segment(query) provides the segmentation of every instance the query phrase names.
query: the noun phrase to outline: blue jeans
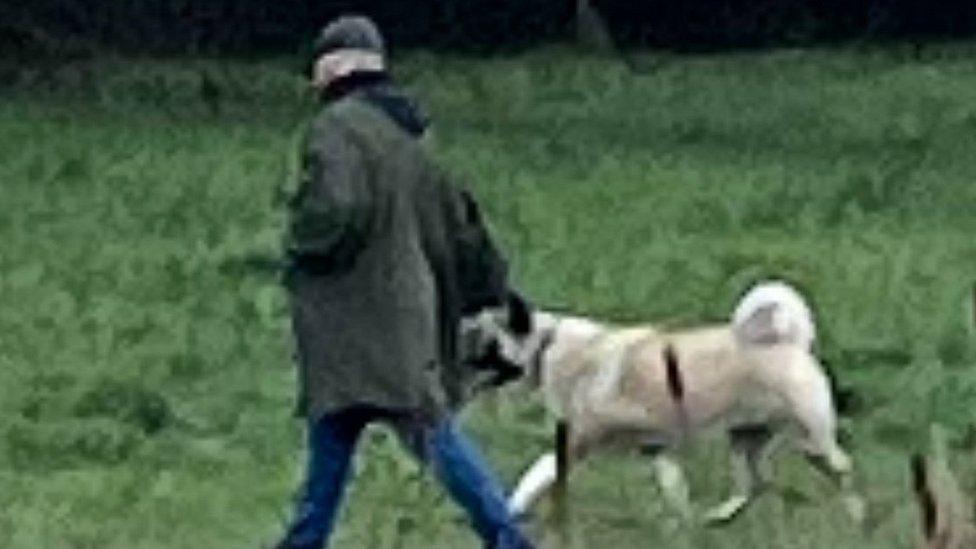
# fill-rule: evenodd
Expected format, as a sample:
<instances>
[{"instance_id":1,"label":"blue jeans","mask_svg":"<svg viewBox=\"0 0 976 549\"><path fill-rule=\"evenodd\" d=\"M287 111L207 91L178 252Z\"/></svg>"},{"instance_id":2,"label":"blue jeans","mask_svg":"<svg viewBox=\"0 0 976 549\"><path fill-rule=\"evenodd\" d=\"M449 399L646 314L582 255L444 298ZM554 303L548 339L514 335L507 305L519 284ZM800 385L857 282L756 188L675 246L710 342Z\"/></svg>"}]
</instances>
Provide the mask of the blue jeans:
<instances>
[{"instance_id":1,"label":"blue jeans","mask_svg":"<svg viewBox=\"0 0 976 549\"><path fill-rule=\"evenodd\" d=\"M278 549L318 549L327 544L348 477L350 461L363 428L372 421L385 420L391 424L407 447L423 462L432 465L436 476L456 502L465 510L486 547L493 549L529 549L533 546L520 532L513 517L508 510L502 489L473 444L459 431L455 422L449 418L431 423L369 407L355 407L331 414L311 422L308 431L309 460L304 490L298 505L297 514Z\"/></svg>"}]
</instances>

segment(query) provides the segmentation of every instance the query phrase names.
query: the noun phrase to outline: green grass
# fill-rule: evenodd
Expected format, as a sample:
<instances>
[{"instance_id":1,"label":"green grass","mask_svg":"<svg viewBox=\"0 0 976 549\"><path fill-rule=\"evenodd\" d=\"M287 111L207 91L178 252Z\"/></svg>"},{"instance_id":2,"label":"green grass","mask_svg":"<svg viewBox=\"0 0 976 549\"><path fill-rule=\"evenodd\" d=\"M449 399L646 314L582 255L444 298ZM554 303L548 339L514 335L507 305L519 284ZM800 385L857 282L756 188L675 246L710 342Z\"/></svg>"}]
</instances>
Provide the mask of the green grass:
<instances>
[{"instance_id":1,"label":"green grass","mask_svg":"<svg viewBox=\"0 0 976 549\"><path fill-rule=\"evenodd\" d=\"M963 44L933 48L924 60L910 60L888 50L793 51L692 57L643 56L637 62L653 68L634 74L621 64L553 49L508 59L482 60L415 53L402 58L398 73L434 113L436 152L481 198L521 285L537 302L608 318L683 324L724 318L749 283L763 276L784 276L807 291L821 319L821 353L863 397L858 414L843 421L864 488L876 504L876 531L863 539L832 503L830 489L792 455L777 460L777 484L796 490L767 496L737 522L720 531L679 529L663 506L646 462L634 457L596 458L574 476L572 517L580 547L908 548L918 532L907 477L907 454L920 446L933 420L951 428L954 463L968 490L976 495L976 348L970 300L976 269L976 73ZM290 418L293 381L283 293L252 258L276 254L282 223L281 192L292 178L297 134L312 111L300 82L278 62L136 61L110 59L44 74L27 72L0 104L0 548L253 548L279 534L301 472L302 425ZM457 509L381 428L367 435L334 547L476 547ZM465 420L508 483L547 446L550 423L539 402L505 394L498 409L477 401ZM701 506L717 501L728 488L723 445L711 440L687 451L693 495ZM200 99L200 71L209 71L221 90L219 106Z\"/></svg>"}]
</instances>

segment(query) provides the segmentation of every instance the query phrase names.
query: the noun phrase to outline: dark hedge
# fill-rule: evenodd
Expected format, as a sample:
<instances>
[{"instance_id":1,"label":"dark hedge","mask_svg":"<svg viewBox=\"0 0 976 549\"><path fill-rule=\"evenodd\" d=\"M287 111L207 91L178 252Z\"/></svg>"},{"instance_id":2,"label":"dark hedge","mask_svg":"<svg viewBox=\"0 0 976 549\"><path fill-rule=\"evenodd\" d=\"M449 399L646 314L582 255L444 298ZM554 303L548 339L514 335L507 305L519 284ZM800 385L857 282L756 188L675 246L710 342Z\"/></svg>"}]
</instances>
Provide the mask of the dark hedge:
<instances>
[{"instance_id":1,"label":"dark hedge","mask_svg":"<svg viewBox=\"0 0 976 549\"><path fill-rule=\"evenodd\" d=\"M361 12L373 16L382 26L394 48L423 47L485 53L508 51L572 38L576 0L327 0L30 0L0 0L0 50L5 56L23 53L56 53L105 47L133 52L156 53L251 53L300 51L321 24L340 13ZM615 40L623 47L661 47L677 49L746 47L811 43L836 40L967 36L976 32L976 1L933 3L915 0L593 0L605 17Z\"/></svg>"}]
</instances>

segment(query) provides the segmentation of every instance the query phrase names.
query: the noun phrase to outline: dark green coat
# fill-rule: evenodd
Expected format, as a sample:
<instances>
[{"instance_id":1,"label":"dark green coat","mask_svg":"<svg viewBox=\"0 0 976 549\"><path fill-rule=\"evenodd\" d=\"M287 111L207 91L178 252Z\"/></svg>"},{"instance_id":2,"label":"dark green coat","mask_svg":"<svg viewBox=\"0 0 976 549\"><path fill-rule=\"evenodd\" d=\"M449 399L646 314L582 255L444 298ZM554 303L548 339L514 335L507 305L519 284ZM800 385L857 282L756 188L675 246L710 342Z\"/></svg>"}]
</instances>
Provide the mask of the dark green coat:
<instances>
[{"instance_id":1,"label":"dark green coat","mask_svg":"<svg viewBox=\"0 0 976 549\"><path fill-rule=\"evenodd\" d=\"M506 265L490 241L471 196L455 187L431 161L419 143L381 110L354 94L327 105L312 123L305 142L302 179L291 202L288 247L291 265L288 276L299 371L299 411L312 417L357 404L437 415L462 404L473 376L457 354L458 324L461 314L501 300L506 288Z\"/></svg>"}]
</instances>

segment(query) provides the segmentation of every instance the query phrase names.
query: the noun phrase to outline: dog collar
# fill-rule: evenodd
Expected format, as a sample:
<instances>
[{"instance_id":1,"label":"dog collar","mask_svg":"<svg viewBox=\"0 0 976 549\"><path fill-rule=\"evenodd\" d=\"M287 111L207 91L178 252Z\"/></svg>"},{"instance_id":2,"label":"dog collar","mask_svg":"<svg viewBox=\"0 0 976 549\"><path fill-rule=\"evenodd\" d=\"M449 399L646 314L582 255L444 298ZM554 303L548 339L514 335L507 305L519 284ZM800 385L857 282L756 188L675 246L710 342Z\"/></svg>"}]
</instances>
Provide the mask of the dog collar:
<instances>
[{"instance_id":1,"label":"dog collar","mask_svg":"<svg viewBox=\"0 0 976 549\"><path fill-rule=\"evenodd\" d=\"M530 382L535 387L541 386L542 382L542 377L543 357L553 343L558 326L558 325L544 333L541 337L540 343L538 348L534 354L532 359L530 373Z\"/></svg>"}]
</instances>

